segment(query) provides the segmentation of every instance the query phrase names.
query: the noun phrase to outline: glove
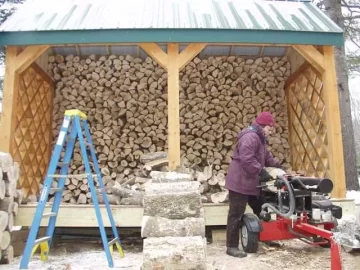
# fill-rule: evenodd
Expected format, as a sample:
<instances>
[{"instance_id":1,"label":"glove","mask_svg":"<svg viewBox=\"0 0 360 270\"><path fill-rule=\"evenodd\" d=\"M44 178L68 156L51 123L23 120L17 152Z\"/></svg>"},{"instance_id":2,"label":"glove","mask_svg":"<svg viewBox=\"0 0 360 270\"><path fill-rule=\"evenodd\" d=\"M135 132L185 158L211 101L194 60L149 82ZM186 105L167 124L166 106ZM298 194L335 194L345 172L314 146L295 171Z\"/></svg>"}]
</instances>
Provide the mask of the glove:
<instances>
[{"instance_id":1,"label":"glove","mask_svg":"<svg viewBox=\"0 0 360 270\"><path fill-rule=\"evenodd\" d=\"M263 168L260 173L259 175L260 179L260 183L263 182L267 182L274 179L272 177L265 169L266 168Z\"/></svg>"}]
</instances>

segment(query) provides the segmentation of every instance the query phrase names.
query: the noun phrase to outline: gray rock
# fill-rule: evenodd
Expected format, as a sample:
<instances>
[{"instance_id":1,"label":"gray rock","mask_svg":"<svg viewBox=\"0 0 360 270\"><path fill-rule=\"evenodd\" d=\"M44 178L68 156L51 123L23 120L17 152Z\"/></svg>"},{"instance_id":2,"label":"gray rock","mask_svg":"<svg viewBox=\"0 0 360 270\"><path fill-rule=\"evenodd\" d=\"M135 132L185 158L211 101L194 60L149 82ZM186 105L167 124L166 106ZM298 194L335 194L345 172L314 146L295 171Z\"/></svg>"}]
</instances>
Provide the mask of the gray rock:
<instances>
[{"instance_id":1,"label":"gray rock","mask_svg":"<svg viewBox=\"0 0 360 270\"><path fill-rule=\"evenodd\" d=\"M172 193L149 195L145 195L143 203L144 205L144 210L143 215L148 216L155 216L167 218L172 219L183 219L189 217L200 217L202 205L201 200L201 196L199 192L182 192L180 193Z\"/></svg>"},{"instance_id":2,"label":"gray rock","mask_svg":"<svg viewBox=\"0 0 360 270\"><path fill-rule=\"evenodd\" d=\"M189 174L185 174L176 172L166 172L156 171L152 171L150 174L153 183L166 183L177 182L192 181L193 177Z\"/></svg>"},{"instance_id":3,"label":"gray rock","mask_svg":"<svg viewBox=\"0 0 360 270\"><path fill-rule=\"evenodd\" d=\"M143 258L143 263L142 270L164 269L169 270L206 270L206 239L200 236L195 236L193 237L172 237L150 238L144 239Z\"/></svg>"},{"instance_id":4,"label":"gray rock","mask_svg":"<svg viewBox=\"0 0 360 270\"><path fill-rule=\"evenodd\" d=\"M163 183L152 183L145 188L145 193L149 195L160 194L168 193L187 192L197 192L199 189L200 183L196 181L188 181L186 182Z\"/></svg>"},{"instance_id":5,"label":"gray rock","mask_svg":"<svg viewBox=\"0 0 360 270\"><path fill-rule=\"evenodd\" d=\"M169 236L176 237L199 236L205 237L205 217L197 218L173 219L169 219L161 217L157 217L143 216L142 223L142 229L141 231L142 237L165 237Z\"/></svg>"}]
</instances>

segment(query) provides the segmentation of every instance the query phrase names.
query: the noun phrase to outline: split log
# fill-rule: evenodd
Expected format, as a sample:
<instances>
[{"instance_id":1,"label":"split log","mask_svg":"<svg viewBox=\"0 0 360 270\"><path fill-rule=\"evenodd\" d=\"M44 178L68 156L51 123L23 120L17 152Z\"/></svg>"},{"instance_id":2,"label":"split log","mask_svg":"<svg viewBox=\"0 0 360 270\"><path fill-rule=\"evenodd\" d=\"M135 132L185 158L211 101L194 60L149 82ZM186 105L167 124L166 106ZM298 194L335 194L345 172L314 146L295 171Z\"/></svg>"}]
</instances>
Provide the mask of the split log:
<instances>
[{"instance_id":1,"label":"split log","mask_svg":"<svg viewBox=\"0 0 360 270\"><path fill-rule=\"evenodd\" d=\"M21 205L24 197L23 191L19 189L15 191L17 192L16 193L14 197L14 202L15 202L19 205Z\"/></svg>"},{"instance_id":2,"label":"split log","mask_svg":"<svg viewBox=\"0 0 360 270\"><path fill-rule=\"evenodd\" d=\"M0 264L9 264L13 262L14 258L14 249L12 245L9 245L6 249L2 251L2 255L0 251L0 255L1 261L0 259Z\"/></svg>"},{"instance_id":3,"label":"split log","mask_svg":"<svg viewBox=\"0 0 360 270\"><path fill-rule=\"evenodd\" d=\"M87 198L85 194L81 193L80 195L79 193L79 196L77 200L77 204L86 204L87 202Z\"/></svg>"},{"instance_id":4,"label":"split log","mask_svg":"<svg viewBox=\"0 0 360 270\"><path fill-rule=\"evenodd\" d=\"M11 155L9 153L1 152L0 153L0 166L2 170L2 172L7 173L11 168L13 164L13 160Z\"/></svg>"},{"instance_id":5,"label":"split log","mask_svg":"<svg viewBox=\"0 0 360 270\"><path fill-rule=\"evenodd\" d=\"M13 230L14 222L14 217L12 213L10 213L9 216L8 221L8 225L6 229L10 232L14 231Z\"/></svg>"},{"instance_id":6,"label":"split log","mask_svg":"<svg viewBox=\"0 0 360 270\"><path fill-rule=\"evenodd\" d=\"M18 214L18 210L19 204L16 202L14 202L12 212L15 216Z\"/></svg>"},{"instance_id":7,"label":"split log","mask_svg":"<svg viewBox=\"0 0 360 270\"><path fill-rule=\"evenodd\" d=\"M4 211L0 211L0 231L5 231L6 227L8 226L9 217L8 213Z\"/></svg>"},{"instance_id":8,"label":"split log","mask_svg":"<svg viewBox=\"0 0 360 270\"><path fill-rule=\"evenodd\" d=\"M109 204L114 205L120 205L120 200L121 200L119 196L114 195L110 194L107 194L107 199L108 197ZM103 194L99 191L97 191L97 197L99 204L104 204L104 199Z\"/></svg>"},{"instance_id":9,"label":"split log","mask_svg":"<svg viewBox=\"0 0 360 270\"><path fill-rule=\"evenodd\" d=\"M2 239L0 241L0 249L2 250L6 250L9 246L11 242L11 235L9 231L3 231Z\"/></svg>"},{"instance_id":10,"label":"split log","mask_svg":"<svg viewBox=\"0 0 360 270\"><path fill-rule=\"evenodd\" d=\"M166 152L151 152L153 153L148 153L141 155L140 160L143 164L144 164L158 160L165 159L168 157Z\"/></svg>"},{"instance_id":11,"label":"split log","mask_svg":"<svg viewBox=\"0 0 360 270\"><path fill-rule=\"evenodd\" d=\"M11 213L12 213L14 206L14 198L12 197L7 197L2 200L0 200L0 210L3 211L4 211L10 214Z\"/></svg>"},{"instance_id":12,"label":"split log","mask_svg":"<svg viewBox=\"0 0 360 270\"><path fill-rule=\"evenodd\" d=\"M215 175L214 174L214 178L216 178L215 182L221 187L225 187L225 175L223 173L219 173Z\"/></svg>"},{"instance_id":13,"label":"split log","mask_svg":"<svg viewBox=\"0 0 360 270\"><path fill-rule=\"evenodd\" d=\"M6 188L5 181L1 180L0 181L0 200L3 200L5 197L6 192Z\"/></svg>"},{"instance_id":14,"label":"split log","mask_svg":"<svg viewBox=\"0 0 360 270\"><path fill-rule=\"evenodd\" d=\"M141 233L142 237L164 237L168 236L177 237L200 236L205 237L205 218L187 218L178 220L176 219L169 219L161 217L157 217L143 216L141 229Z\"/></svg>"},{"instance_id":15,"label":"split log","mask_svg":"<svg viewBox=\"0 0 360 270\"><path fill-rule=\"evenodd\" d=\"M228 191L224 191L216 193L215 193L211 195L211 201L214 203L223 203L228 202Z\"/></svg>"},{"instance_id":16,"label":"split log","mask_svg":"<svg viewBox=\"0 0 360 270\"><path fill-rule=\"evenodd\" d=\"M117 195L120 200L120 204L123 205L137 205L141 206L143 205L143 201L144 193L143 191L134 190L126 188L123 187L118 184L115 184L112 188L112 194Z\"/></svg>"},{"instance_id":17,"label":"split log","mask_svg":"<svg viewBox=\"0 0 360 270\"><path fill-rule=\"evenodd\" d=\"M7 181L5 181L5 196L14 198L16 193L17 181L15 180L13 180L9 182Z\"/></svg>"},{"instance_id":18,"label":"split log","mask_svg":"<svg viewBox=\"0 0 360 270\"><path fill-rule=\"evenodd\" d=\"M200 236L193 236L191 237L170 237L150 238L144 239L143 260L142 270L165 269L177 269L188 270L192 269L203 270L207 269L206 266L206 239Z\"/></svg>"},{"instance_id":19,"label":"split log","mask_svg":"<svg viewBox=\"0 0 360 270\"><path fill-rule=\"evenodd\" d=\"M206 181L202 183L199 188L200 193L203 194L209 191L209 185L207 181Z\"/></svg>"}]
</instances>

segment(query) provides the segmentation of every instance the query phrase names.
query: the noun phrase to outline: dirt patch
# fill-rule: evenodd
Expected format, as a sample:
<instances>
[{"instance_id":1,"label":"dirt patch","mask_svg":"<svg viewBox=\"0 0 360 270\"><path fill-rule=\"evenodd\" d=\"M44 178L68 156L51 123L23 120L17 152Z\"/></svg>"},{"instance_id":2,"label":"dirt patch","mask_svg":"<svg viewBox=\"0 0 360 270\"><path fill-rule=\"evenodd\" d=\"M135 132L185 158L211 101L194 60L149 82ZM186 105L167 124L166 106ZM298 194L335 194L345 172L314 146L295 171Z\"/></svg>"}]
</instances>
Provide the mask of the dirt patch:
<instances>
[{"instance_id":1,"label":"dirt patch","mask_svg":"<svg viewBox=\"0 0 360 270\"><path fill-rule=\"evenodd\" d=\"M207 249L209 270L235 270L239 269L254 270L267 270L271 268L292 270L307 269L326 270L330 269L330 249L310 246L298 240L291 240L282 242L283 246L278 249L268 249L261 246L258 253L254 254L249 254L246 258L240 259L231 257L225 254L225 245L209 244ZM106 256L100 244L82 244L66 243L58 246L52 249L47 262L41 262L37 254L30 260L29 269L44 270L93 270L108 269L107 264ZM124 246L125 254L124 258L120 259L118 254L114 254L114 269L139 270L142 264L142 247L138 245L136 246ZM360 252L356 252L352 254L342 252L343 270L354 270L359 269L360 261ZM1 270L19 269L20 257L18 257L11 265L1 265Z\"/></svg>"}]
</instances>

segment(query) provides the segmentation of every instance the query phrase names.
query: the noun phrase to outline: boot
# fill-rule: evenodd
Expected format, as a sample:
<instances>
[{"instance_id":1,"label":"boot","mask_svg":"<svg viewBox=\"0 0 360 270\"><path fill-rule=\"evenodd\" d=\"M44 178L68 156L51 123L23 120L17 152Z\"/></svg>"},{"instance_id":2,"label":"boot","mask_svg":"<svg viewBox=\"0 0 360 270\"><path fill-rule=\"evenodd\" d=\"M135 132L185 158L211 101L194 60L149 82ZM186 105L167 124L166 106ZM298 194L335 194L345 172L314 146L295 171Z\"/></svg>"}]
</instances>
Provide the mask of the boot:
<instances>
[{"instance_id":1,"label":"boot","mask_svg":"<svg viewBox=\"0 0 360 270\"><path fill-rule=\"evenodd\" d=\"M279 248L282 246L278 243L273 241L264 241L263 243L268 246L270 247L274 247Z\"/></svg>"},{"instance_id":2,"label":"boot","mask_svg":"<svg viewBox=\"0 0 360 270\"><path fill-rule=\"evenodd\" d=\"M226 251L226 255L227 254L234 257L243 258L247 256L247 254L245 252L241 251L237 248L232 247L228 247Z\"/></svg>"}]
</instances>

